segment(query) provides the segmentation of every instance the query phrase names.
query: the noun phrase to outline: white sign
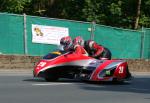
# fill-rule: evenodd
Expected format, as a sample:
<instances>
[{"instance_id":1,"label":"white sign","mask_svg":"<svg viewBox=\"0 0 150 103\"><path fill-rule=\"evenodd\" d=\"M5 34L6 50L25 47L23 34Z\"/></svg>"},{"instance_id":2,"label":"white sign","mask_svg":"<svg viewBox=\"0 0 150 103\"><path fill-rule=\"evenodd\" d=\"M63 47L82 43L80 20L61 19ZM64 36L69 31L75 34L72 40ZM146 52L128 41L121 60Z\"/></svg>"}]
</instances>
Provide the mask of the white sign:
<instances>
[{"instance_id":1,"label":"white sign","mask_svg":"<svg viewBox=\"0 0 150 103\"><path fill-rule=\"evenodd\" d=\"M61 43L59 43L61 38L69 35L69 31L68 28L60 27L51 26L47 26L32 24L32 42L37 43L52 44L60 45L59 44Z\"/></svg>"}]
</instances>

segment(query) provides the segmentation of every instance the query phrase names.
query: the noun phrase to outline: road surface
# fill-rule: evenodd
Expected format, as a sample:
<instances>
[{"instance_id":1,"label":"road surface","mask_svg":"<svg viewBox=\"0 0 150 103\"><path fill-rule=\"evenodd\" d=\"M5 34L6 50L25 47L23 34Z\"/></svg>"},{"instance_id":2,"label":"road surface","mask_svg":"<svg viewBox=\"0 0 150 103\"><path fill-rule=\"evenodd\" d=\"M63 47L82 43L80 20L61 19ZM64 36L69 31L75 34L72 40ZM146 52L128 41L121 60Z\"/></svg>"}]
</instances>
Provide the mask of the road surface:
<instances>
[{"instance_id":1,"label":"road surface","mask_svg":"<svg viewBox=\"0 0 150 103\"><path fill-rule=\"evenodd\" d=\"M134 79L130 82L122 84L104 83L84 83L80 81L76 80L70 80L62 79L57 82L47 82L42 79L33 78L31 73L4 73L0 72L0 103L150 103L150 74L144 75L143 74L139 75L134 75Z\"/></svg>"}]
</instances>

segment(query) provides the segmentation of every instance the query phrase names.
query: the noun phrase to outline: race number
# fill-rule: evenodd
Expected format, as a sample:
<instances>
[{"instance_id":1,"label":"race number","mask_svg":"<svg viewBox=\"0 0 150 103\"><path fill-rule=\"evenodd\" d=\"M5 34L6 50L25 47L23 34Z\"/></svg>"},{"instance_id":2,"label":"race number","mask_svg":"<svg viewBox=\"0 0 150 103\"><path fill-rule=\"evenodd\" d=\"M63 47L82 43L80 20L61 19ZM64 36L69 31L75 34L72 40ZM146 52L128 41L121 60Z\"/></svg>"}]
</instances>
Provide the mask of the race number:
<instances>
[{"instance_id":1,"label":"race number","mask_svg":"<svg viewBox=\"0 0 150 103\"><path fill-rule=\"evenodd\" d=\"M42 67L46 65L46 62L41 62L36 66L38 66Z\"/></svg>"},{"instance_id":2,"label":"race number","mask_svg":"<svg viewBox=\"0 0 150 103\"><path fill-rule=\"evenodd\" d=\"M121 75L124 71L124 66L120 66L119 68L119 72Z\"/></svg>"}]
</instances>

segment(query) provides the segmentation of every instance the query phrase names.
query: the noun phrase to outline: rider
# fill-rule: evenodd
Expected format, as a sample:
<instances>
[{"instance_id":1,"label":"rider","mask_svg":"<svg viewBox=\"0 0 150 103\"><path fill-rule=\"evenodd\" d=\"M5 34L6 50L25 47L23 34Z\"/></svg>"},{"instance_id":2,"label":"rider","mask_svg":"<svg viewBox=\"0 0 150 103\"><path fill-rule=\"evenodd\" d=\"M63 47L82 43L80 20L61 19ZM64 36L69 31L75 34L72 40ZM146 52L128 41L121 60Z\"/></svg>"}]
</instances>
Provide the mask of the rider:
<instances>
[{"instance_id":1,"label":"rider","mask_svg":"<svg viewBox=\"0 0 150 103\"><path fill-rule=\"evenodd\" d=\"M82 37L78 36L79 37L74 38L73 43L73 47L74 49L77 54L82 54L88 56L88 54L86 50L85 50L83 46L84 44L84 39L83 41Z\"/></svg>"},{"instance_id":2,"label":"rider","mask_svg":"<svg viewBox=\"0 0 150 103\"><path fill-rule=\"evenodd\" d=\"M72 51L79 55L83 54L86 55L88 54L84 48L83 47L82 45L81 47L81 43L83 43L83 39L80 37L76 37L73 41L73 43L71 37L70 36L66 36L66 37L61 38L60 43L63 47L64 51Z\"/></svg>"},{"instance_id":3,"label":"rider","mask_svg":"<svg viewBox=\"0 0 150 103\"><path fill-rule=\"evenodd\" d=\"M72 44L72 40L70 36L65 36L67 37L62 37L60 41L60 45L63 46L63 50L66 51L71 51Z\"/></svg>"},{"instance_id":4,"label":"rider","mask_svg":"<svg viewBox=\"0 0 150 103\"><path fill-rule=\"evenodd\" d=\"M109 49L106 48L101 45L98 45L95 41L91 40L87 40L86 42L85 40L84 46L85 50L89 53L90 56L95 58L98 59L111 59L111 51L110 53Z\"/></svg>"}]
</instances>

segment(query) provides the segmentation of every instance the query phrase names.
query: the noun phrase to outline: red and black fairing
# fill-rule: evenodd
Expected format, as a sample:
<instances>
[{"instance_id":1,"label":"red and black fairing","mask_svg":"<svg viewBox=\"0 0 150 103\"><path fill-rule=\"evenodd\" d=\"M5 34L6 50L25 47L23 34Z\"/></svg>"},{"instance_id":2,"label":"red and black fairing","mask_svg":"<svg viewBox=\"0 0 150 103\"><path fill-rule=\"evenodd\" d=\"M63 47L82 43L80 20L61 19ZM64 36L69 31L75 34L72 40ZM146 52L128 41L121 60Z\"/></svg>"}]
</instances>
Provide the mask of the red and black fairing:
<instances>
[{"instance_id":1,"label":"red and black fairing","mask_svg":"<svg viewBox=\"0 0 150 103\"><path fill-rule=\"evenodd\" d=\"M91 68L95 68L92 72L90 76L90 78L87 78L91 81L112 81L114 80L121 81L128 78L130 76L131 76L129 72L127 62L122 60L96 60L95 62L97 63L90 63L90 66L88 66L89 70Z\"/></svg>"},{"instance_id":2,"label":"red and black fairing","mask_svg":"<svg viewBox=\"0 0 150 103\"><path fill-rule=\"evenodd\" d=\"M81 55L80 56L75 53L67 53L63 54L60 52L53 52L46 56L41 60L39 62L36 66L34 70L34 76L37 77L42 77L46 79L47 80L55 80L62 77L69 78L79 78L83 80L96 81L111 81L115 79L118 80L122 80L127 78L129 73L128 68L127 62L122 60L98 60L87 56Z\"/></svg>"},{"instance_id":3,"label":"red and black fairing","mask_svg":"<svg viewBox=\"0 0 150 103\"><path fill-rule=\"evenodd\" d=\"M49 76L53 75L54 78L54 75L60 78L63 77L67 77L74 76L79 73L80 73L80 69L85 66L89 64L93 59L93 58L86 56L81 55L79 56L75 53L68 53L62 54L59 52L55 52L51 53L46 56L41 60L39 62L36 66L34 70L34 75L35 77L39 77L50 78Z\"/></svg>"}]
</instances>

